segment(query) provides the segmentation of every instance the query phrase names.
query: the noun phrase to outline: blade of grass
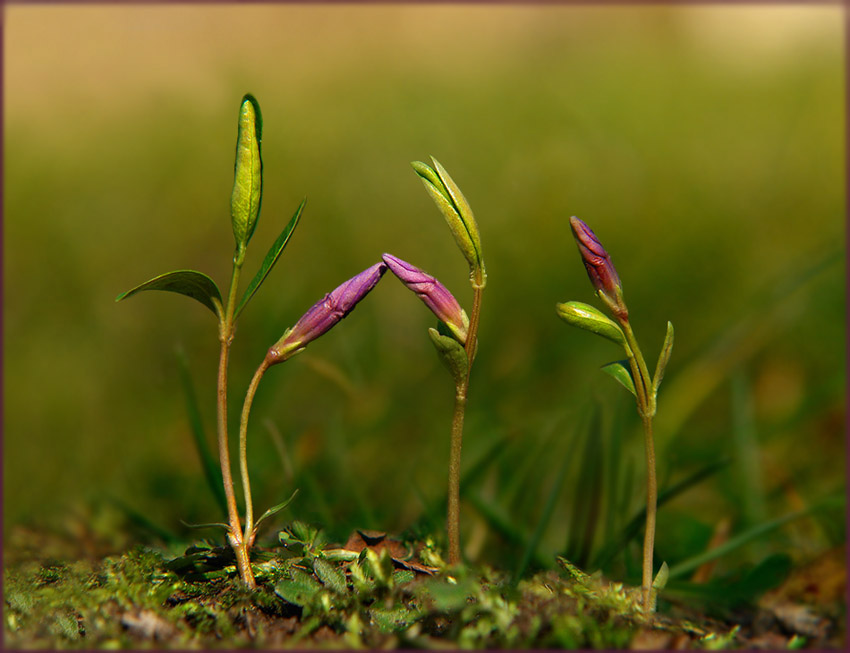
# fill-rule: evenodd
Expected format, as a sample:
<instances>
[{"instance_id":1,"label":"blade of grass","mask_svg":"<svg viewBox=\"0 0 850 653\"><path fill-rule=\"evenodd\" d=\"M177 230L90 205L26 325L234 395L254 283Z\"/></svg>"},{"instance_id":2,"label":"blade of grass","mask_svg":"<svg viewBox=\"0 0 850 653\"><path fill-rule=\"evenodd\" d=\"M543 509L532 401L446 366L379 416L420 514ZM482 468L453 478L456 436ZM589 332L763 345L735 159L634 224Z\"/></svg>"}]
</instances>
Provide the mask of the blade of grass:
<instances>
[{"instance_id":1,"label":"blade of grass","mask_svg":"<svg viewBox=\"0 0 850 653\"><path fill-rule=\"evenodd\" d=\"M630 521L615 540L611 541L596 557L591 566L598 568L603 568L632 540L639 535L645 521L645 508L642 508ZM702 468L675 484L661 491L658 496L658 508L696 484L716 473L730 463L730 458L723 458Z\"/></svg>"},{"instance_id":2,"label":"blade of grass","mask_svg":"<svg viewBox=\"0 0 850 653\"><path fill-rule=\"evenodd\" d=\"M566 456L561 465L555 481L550 491L540 517L532 535L525 547L514 572L512 584L516 586L527 568L532 558L536 553L538 545L549 522L565 479L570 460Z\"/></svg>"},{"instance_id":3,"label":"blade of grass","mask_svg":"<svg viewBox=\"0 0 850 653\"><path fill-rule=\"evenodd\" d=\"M843 495L829 497L804 509L790 513L750 528L716 547L680 563L670 568L669 577L673 579L687 575L703 564L728 554L753 541L797 519L812 516L823 510L844 508L845 502Z\"/></svg>"},{"instance_id":4,"label":"blade of grass","mask_svg":"<svg viewBox=\"0 0 850 653\"><path fill-rule=\"evenodd\" d=\"M766 513L758 444L754 421L751 383L743 369L739 367L733 374L731 380L731 408L732 416L733 470L736 476L736 484L740 491L742 509L743 525L748 527L765 521Z\"/></svg>"},{"instance_id":5,"label":"blade of grass","mask_svg":"<svg viewBox=\"0 0 850 653\"><path fill-rule=\"evenodd\" d=\"M602 457L599 450L601 442L601 425L598 404L594 403L590 413L587 428L582 429L584 433L584 446L578 459L580 468L572 494L573 498L571 513L572 517L563 556L579 567L585 566L595 530L598 516L601 486L601 472L600 468Z\"/></svg>"},{"instance_id":6,"label":"blade of grass","mask_svg":"<svg viewBox=\"0 0 850 653\"><path fill-rule=\"evenodd\" d=\"M227 515L226 501L219 462L213 456L207 440L196 395L192 381L187 357L182 347L178 346L175 351L181 384L186 401L186 409L196 450L208 485L223 514Z\"/></svg>"}]
</instances>

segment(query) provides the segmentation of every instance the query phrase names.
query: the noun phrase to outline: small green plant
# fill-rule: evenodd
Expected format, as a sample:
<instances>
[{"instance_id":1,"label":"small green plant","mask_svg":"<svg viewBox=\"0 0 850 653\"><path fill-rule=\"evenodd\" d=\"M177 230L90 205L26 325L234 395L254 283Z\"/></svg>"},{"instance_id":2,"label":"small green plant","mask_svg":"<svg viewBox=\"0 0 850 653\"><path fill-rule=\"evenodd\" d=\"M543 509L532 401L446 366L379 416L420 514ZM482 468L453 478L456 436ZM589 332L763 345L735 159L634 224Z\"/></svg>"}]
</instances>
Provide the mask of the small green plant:
<instances>
[{"instance_id":1,"label":"small green plant","mask_svg":"<svg viewBox=\"0 0 850 653\"><path fill-rule=\"evenodd\" d=\"M460 470L463 428L472 365L476 354L482 293L487 277L483 259L478 228L470 206L457 185L438 161L432 157L433 167L418 161L411 164L443 215L455 239L469 266L473 298L472 312L469 318L449 291L438 281L418 268L389 254L383 256L384 262L403 284L418 295L439 320L437 329L430 328L428 333L441 359L452 374L455 384L455 399L450 442L447 523L449 565L458 565L461 561L460 538Z\"/></svg>"},{"instance_id":2,"label":"small green plant","mask_svg":"<svg viewBox=\"0 0 850 653\"><path fill-rule=\"evenodd\" d=\"M259 104L252 95L246 94L241 101L238 122L234 183L231 198L231 219L235 240L230 288L225 301L216 284L208 275L192 270L179 270L160 275L118 296L116 302L145 290L157 290L175 292L195 299L211 310L217 318L220 347L217 387L217 430L219 457L229 523L207 524L224 528L242 581L251 589L256 585L249 555L260 523L285 507L289 501L274 506L255 521L247 461L247 426L250 410L259 382L268 367L289 359L344 318L377 283L386 270L384 262L375 264L341 285L318 302L270 348L250 383L242 409L239 434L239 464L244 496L245 510L244 531L238 513L231 469L227 420L228 394L228 363L238 317L270 272L286 246L300 218L306 200L302 202L289 222L268 251L259 269L237 303L238 286L248 244L258 222L263 190L263 168L261 152L262 122Z\"/></svg>"},{"instance_id":3,"label":"small green plant","mask_svg":"<svg viewBox=\"0 0 850 653\"><path fill-rule=\"evenodd\" d=\"M620 279L608 253L590 228L575 216L569 221L585 268L598 296L617 321L612 320L593 306L575 301L557 304L556 313L570 325L598 334L623 347L627 358L605 365L602 369L625 387L636 399L638 413L642 421L644 431L647 472L647 501L642 572L642 590L644 611L649 612L654 609L654 589L658 591L666 578L666 564L659 572L659 578L653 589L653 556L657 501L657 483L652 421L655 414L657 393L672 351L674 333L672 324L668 321L666 336L657 363L654 375L650 375L629 321L629 311L624 301Z\"/></svg>"}]
</instances>

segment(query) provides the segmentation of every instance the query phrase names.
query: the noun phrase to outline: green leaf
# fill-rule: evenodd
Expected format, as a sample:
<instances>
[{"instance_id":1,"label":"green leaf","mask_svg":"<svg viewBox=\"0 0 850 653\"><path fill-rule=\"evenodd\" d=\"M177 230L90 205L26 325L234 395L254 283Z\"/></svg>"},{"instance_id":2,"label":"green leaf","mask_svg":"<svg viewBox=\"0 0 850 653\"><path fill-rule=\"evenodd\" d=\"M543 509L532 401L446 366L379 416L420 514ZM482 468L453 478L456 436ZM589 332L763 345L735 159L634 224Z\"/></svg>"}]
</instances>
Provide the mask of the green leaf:
<instances>
[{"instance_id":1,"label":"green leaf","mask_svg":"<svg viewBox=\"0 0 850 653\"><path fill-rule=\"evenodd\" d=\"M267 253L258 271L248 286L235 312L235 317L238 316L244 307L256 292L277 261L287 244L293 232L299 221L303 209L306 203L306 197L296 210L293 216L271 247Z\"/></svg>"},{"instance_id":2,"label":"green leaf","mask_svg":"<svg viewBox=\"0 0 850 653\"><path fill-rule=\"evenodd\" d=\"M241 102L238 122L237 143L235 160L234 183L231 198L231 213L233 230L238 248L244 250L254 231L259 215L262 197L262 162L261 151L262 129L262 118L258 101L251 95L246 93Z\"/></svg>"},{"instance_id":3,"label":"green leaf","mask_svg":"<svg viewBox=\"0 0 850 653\"><path fill-rule=\"evenodd\" d=\"M337 594L344 595L348 593L348 589L345 576L335 565L324 559L316 557L313 561L313 569L316 575L322 582L325 586L329 588Z\"/></svg>"},{"instance_id":4,"label":"green leaf","mask_svg":"<svg viewBox=\"0 0 850 653\"><path fill-rule=\"evenodd\" d=\"M121 301L134 295L139 292L149 290L158 290L179 293L195 299L213 311L215 315L221 319L222 313L222 300L220 291L214 281L205 274L192 270L177 270L157 276L117 296L115 302Z\"/></svg>"},{"instance_id":5,"label":"green leaf","mask_svg":"<svg viewBox=\"0 0 850 653\"><path fill-rule=\"evenodd\" d=\"M616 380L631 393L636 396L636 391L630 368L627 359L610 363L602 367L601 370L612 377Z\"/></svg>"},{"instance_id":6,"label":"green leaf","mask_svg":"<svg viewBox=\"0 0 850 653\"><path fill-rule=\"evenodd\" d=\"M321 585L310 576L303 572L298 570L293 570L291 579L280 581L275 587L275 593L284 600L295 605L303 607L309 604L313 598L321 589Z\"/></svg>"},{"instance_id":7,"label":"green leaf","mask_svg":"<svg viewBox=\"0 0 850 653\"><path fill-rule=\"evenodd\" d=\"M645 523L646 509L645 506L634 516L622 530L618 537L609 541L605 547L593 560L592 566L598 568L605 568L611 560L633 540L637 537ZM657 505L659 509L671 500L726 467L730 461L727 457L711 463L678 482L660 491L658 496Z\"/></svg>"},{"instance_id":8,"label":"green leaf","mask_svg":"<svg viewBox=\"0 0 850 653\"><path fill-rule=\"evenodd\" d=\"M219 462L213 456L207 441L196 394L193 385L186 355L182 348L178 348L175 353L177 360L180 379L186 400L186 406L191 429L206 481L222 512L227 513L226 501Z\"/></svg>"},{"instance_id":9,"label":"green leaf","mask_svg":"<svg viewBox=\"0 0 850 653\"><path fill-rule=\"evenodd\" d=\"M183 525L189 528L197 529L210 528L221 528L227 531L231 530L230 529L230 525L223 523L211 523L193 524L180 520Z\"/></svg>"},{"instance_id":10,"label":"green leaf","mask_svg":"<svg viewBox=\"0 0 850 653\"><path fill-rule=\"evenodd\" d=\"M570 325L595 333L617 344L625 346L625 337L619 325L593 306L577 301L568 301L568 302L556 304L556 311L558 316Z\"/></svg>"},{"instance_id":11,"label":"green leaf","mask_svg":"<svg viewBox=\"0 0 850 653\"><path fill-rule=\"evenodd\" d=\"M432 157L433 169L425 163L416 161L411 164L431 197L444 217L456 242L467 261L472 271L478 271L479 287L483 287L486 279L477 224L467 201L457 185L437 160Z\"/></svg>"},{"instance_id":12,"label":"green leaf","mask_svg":"<svg viewBox=\"0 0 850 653\"><path fill-rule=\"evenodd\" d=\"M656 393L659 387L671 355L674 341L674 331L672 323L668 321L665 339L660 353L652 383Z\"/></svg>"},{"instance_id":13,"label":"green leaf","mask_svg":"<svg viewBox=\"0 0 850 653\"><path fill-rule=\"evenodd\" d=\"M455 339L450 336L440 334L435 328L429 328L428 333L436 349L440 359L447 368L451 372L457 386L465 379L469 369L468 360L464 347Z\"/></svg>"},{"instance_id":14,"label":"green leaf","mask_svg":"<svg viewBox=\"0 0 850 653\"><path fill-rule=\"evenodd\" d=\"M298 493L298 489L297 488L288 499L266 510L256 521L253 531L256 533L260 525L263 521L279 512L289 505Z\"/></svg>"},{"instance_id":15,"label":"green leaf","mask_svg":"<svg viewBox=\"0 0 850 653\"><path fill-rule=\"evenodd\" d=\"M830 496L816 504L760 524L746 530L730 538L720 545L682 562L674 566L670 571L670 578L677 578L687 575L705 563L723 556L775 530L792 521L809 516L821 510L839 507L843 507L843 497L834 497Z\"/></svg>"},{"instance_id":16,"label":"green leaf","mask_svg":"<svg viewBox=\"0 0 850 653\"><path fill-rule=\"evenodd\" d=\"M477 225L471 207L460 189L442 165L432 155L431 159L434 165L434 168L439 176L444 188L461 219L476 252L479 265L481 264L481 247L480 238Z\"/></svg>"},{"instance_id":17,"label":"green leaf","mask_svg":"<svg viewBox=\"0 0 850 653\"><path fill-rule=\"evenodd\" d=\"M652 583L652 589L656 592L660 592L665 587L669 577L669 569L666 562L663 562Z\"/></svg>"}]
</instances>

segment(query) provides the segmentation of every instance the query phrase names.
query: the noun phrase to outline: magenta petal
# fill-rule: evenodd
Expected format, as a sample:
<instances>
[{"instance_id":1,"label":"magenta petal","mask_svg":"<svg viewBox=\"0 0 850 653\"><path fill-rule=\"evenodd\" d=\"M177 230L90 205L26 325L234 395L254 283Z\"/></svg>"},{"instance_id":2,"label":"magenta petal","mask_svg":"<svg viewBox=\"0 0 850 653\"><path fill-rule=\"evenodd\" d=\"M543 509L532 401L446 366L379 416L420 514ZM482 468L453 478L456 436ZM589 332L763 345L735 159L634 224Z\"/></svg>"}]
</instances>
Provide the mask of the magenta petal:
<instances>
[{"instance_id":1,"label":"magenta petal","mask_svg":"<svg viewBox=\"0 0 850 653\"><path fill-rule=\"evenodd\" d=\"M402 283L415 293L436 316L447 325L458 338L461 343L465 343L468 329L468 318L458 302L445 286L435 278L409 263L390 254L384 254L382 258L389 268Z\"/></svg>"},{"instance_id":2,"label":"magenta petal","mask_svg":"<svg viewBox=\"0 0 850 653\"><path fill-rule=\"evenodd\" d=\"M616 293L617 289L621 288L619 277L609 255L591 229L582 221L576 217L570 217L570 223L574 236L577 242L582 259L592 283L597 290L601 290L613 297Z\"/></svg>"},{"instance_id":3,"label":"magenta petal","mask_svg":"<svg viewBox=\"0 0 850 653\"><path fill-rule=\"evenodd\" d=\"M330 330L333 326L348 315L354 308L377 284L388 268L382 261L370 267L342 284L312 306L298 321L269 351L270 356L279 362Z\"/></svg>"}]
</instances>

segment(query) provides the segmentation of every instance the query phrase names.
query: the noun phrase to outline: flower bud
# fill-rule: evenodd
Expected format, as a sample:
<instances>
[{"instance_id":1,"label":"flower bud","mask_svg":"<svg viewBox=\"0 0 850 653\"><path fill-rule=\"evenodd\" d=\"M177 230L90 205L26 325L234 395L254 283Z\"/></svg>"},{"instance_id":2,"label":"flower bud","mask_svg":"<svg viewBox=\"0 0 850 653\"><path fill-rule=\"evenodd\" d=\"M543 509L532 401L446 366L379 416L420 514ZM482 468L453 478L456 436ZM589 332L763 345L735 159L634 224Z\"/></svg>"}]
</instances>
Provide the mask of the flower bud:
<instances>
[{"instance_id":1,"label":"flower bud","mask_svg":"<svg viewBox=\"0 0 850 653\"><path fill-rule=\"evenodd\" d=\"M442 213L459 247L470 266L473 285L482 288L486 283L486 273L483 262L480 239L477 224L469 204L457 185L438 161L432 157L434 169L424 163L417 161L411 164L421 179L426 189Z\"/></svg>"},{"instance_id":2,"label":"flower bud","mask_svg":"<svg viewBox=\"0 0 850 653\"><path fill-rule=\"evenodd\" d=\"M271 364L282 362L299 352L308 344L325 333L352 311L358 302L364 298L375 286L386 271L387 267L384 263L377 263L339 286L308 310L293 327L287 330L279 341L268 350L267 359Z\"/></svg>"},{"instance_id":3,"label":"flower bud","mask_svg":"<svg viewBox=\"0 0 850 653\"><path fill-rule=\"evenodd\" d=\"M591 229L581 220L574 216L570 220L572 231L577 243L581 257L590 279L598 294L619 320L628 320L628 311L623 300L621 282L609 255Z\"/></svg>"},{"instance_id":4,"label":"flower bud","mask_svg":"<svg viewBox=\"0 0 850 653\"><path fill-rule=\"evenodd\" d=\"M445 323L458 341L463 344L466 342L469 323L468 317L448 289L435 278L403 260L389 254L383 254L383 260L396 277L407 287L415 293L436 316L440 320Z\"/></svg>"},{"instance_id":5,"label":"flower bud","mask_svg":"<svg viewBox=\"0 0 850 653\"><path fill-rule=\"evenodd\" d=\"M239 114L233 190L231 197L231 215L234 234L238 249L244 249L253 234L259 215L262 196L262 161L261 154L262 120L259 104L252 95L246 94L242 100Z\"/></svg>"}]
</instances>

